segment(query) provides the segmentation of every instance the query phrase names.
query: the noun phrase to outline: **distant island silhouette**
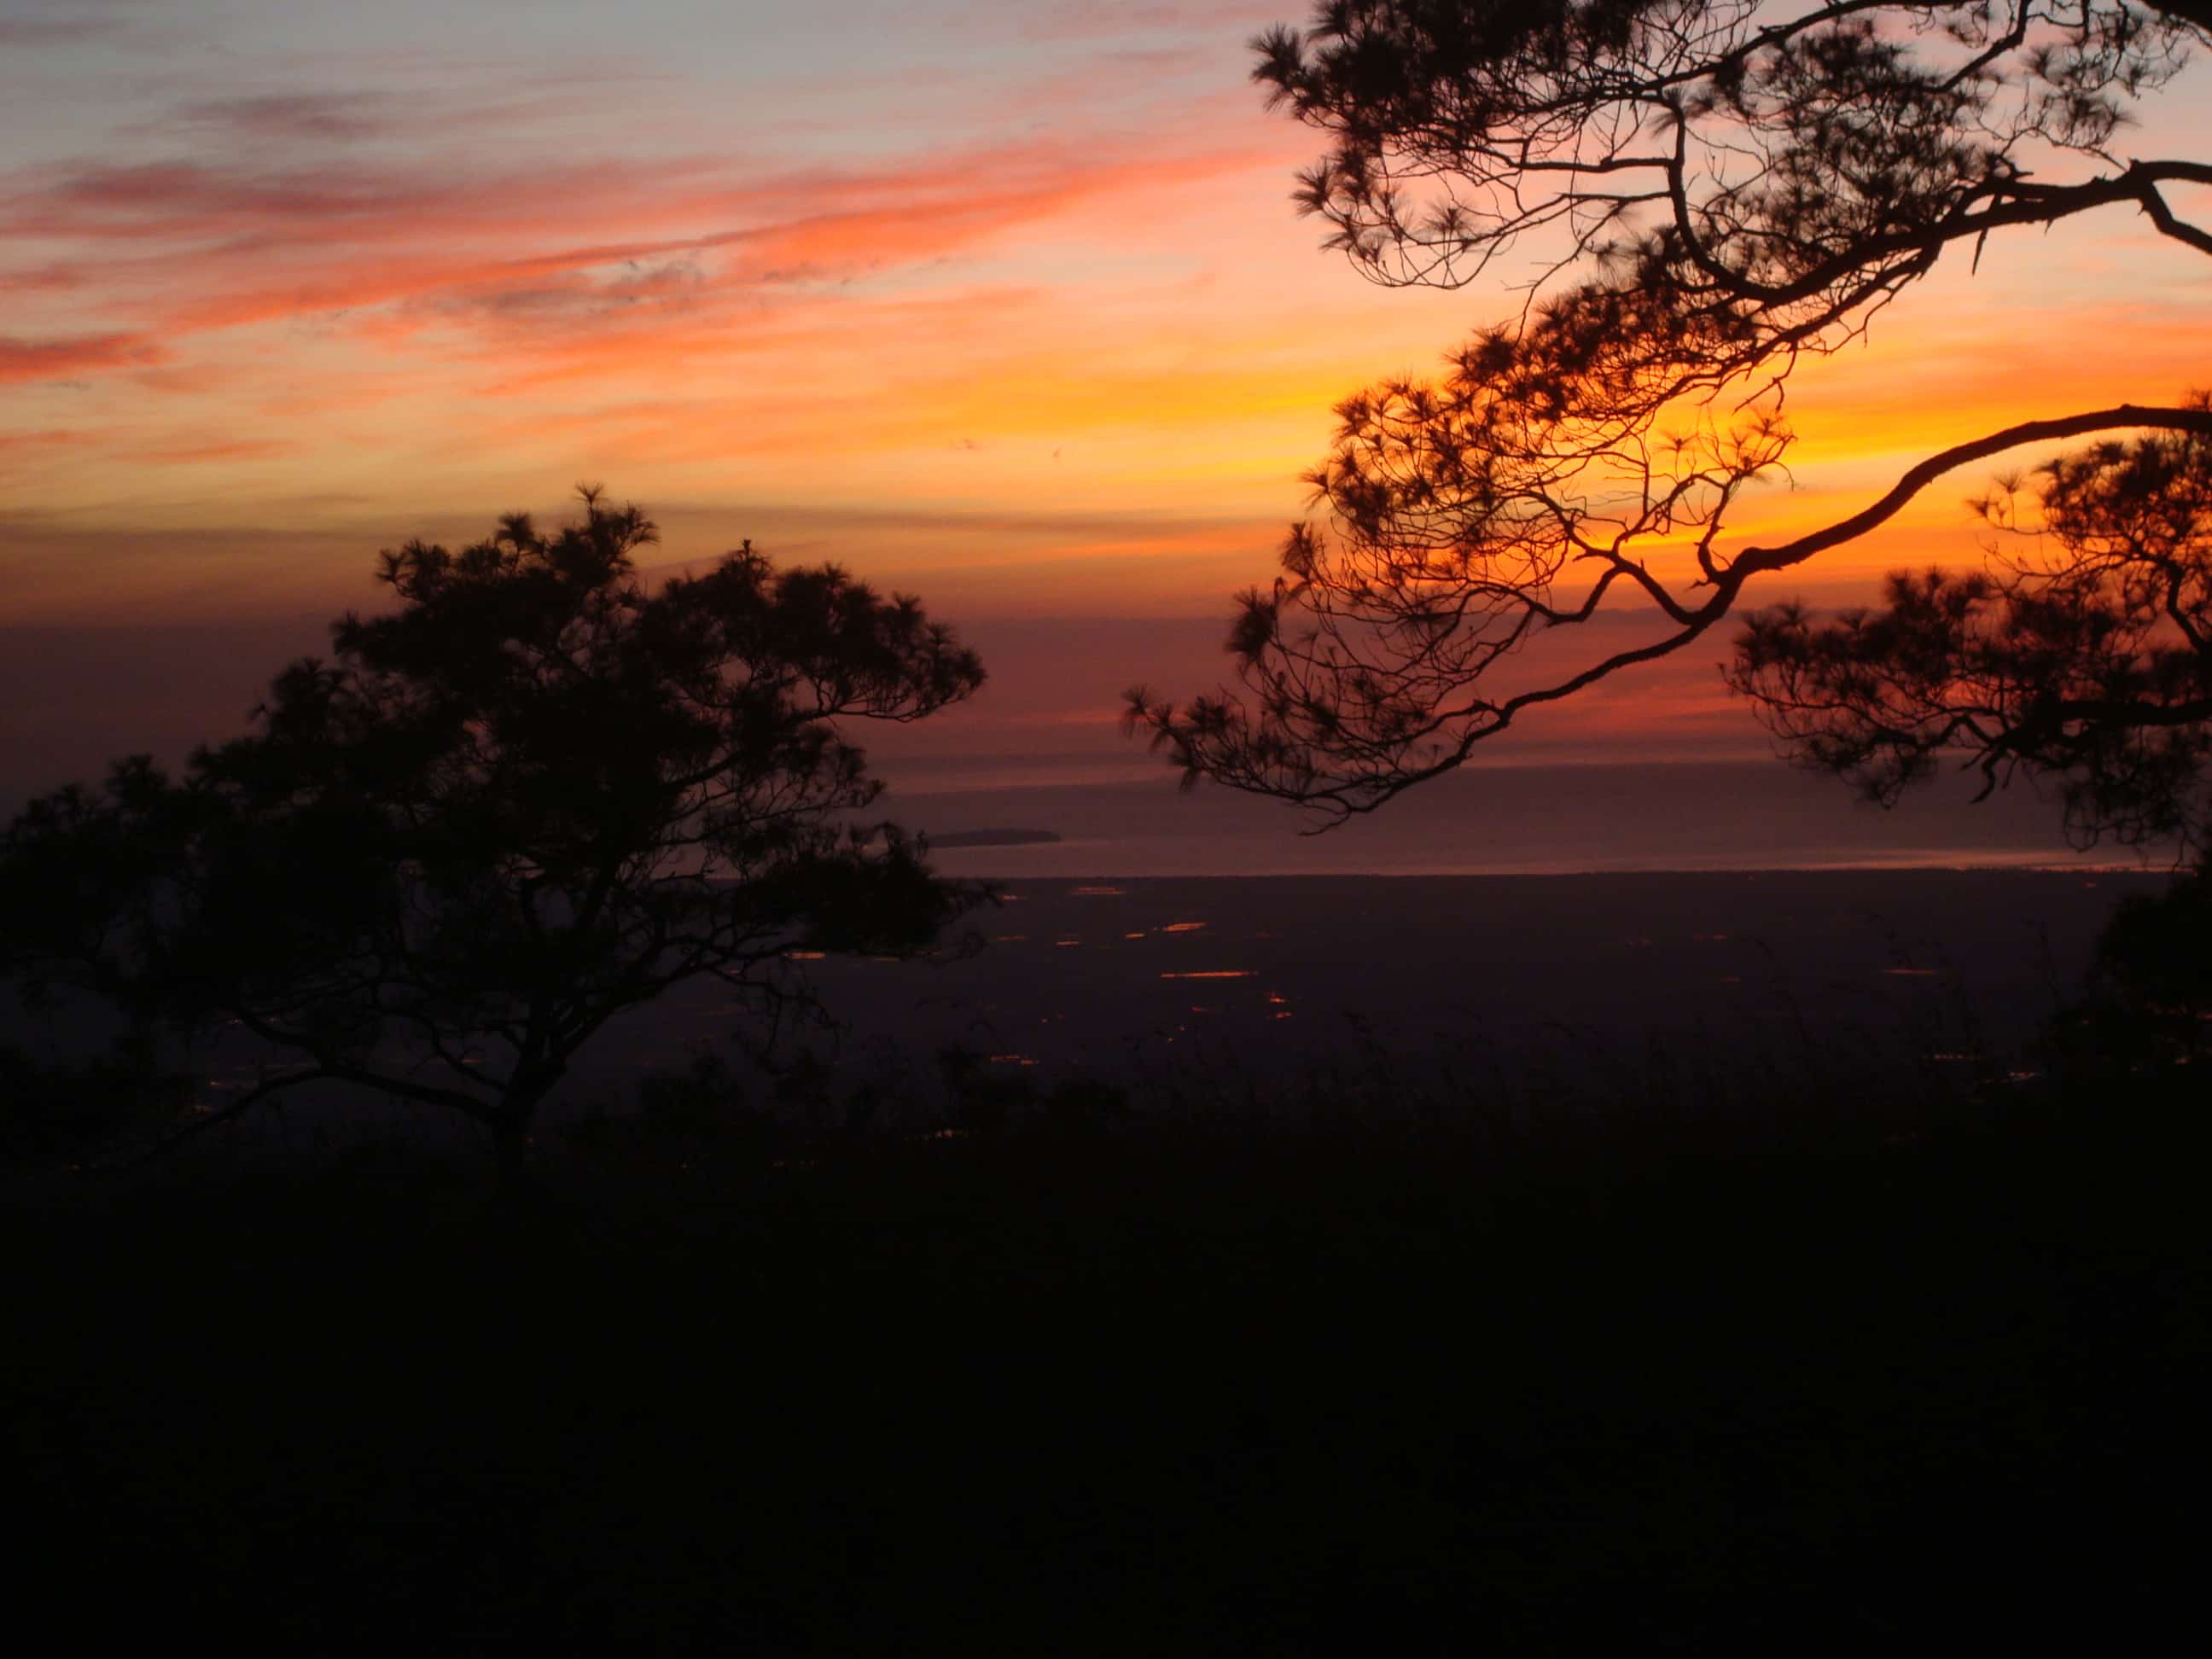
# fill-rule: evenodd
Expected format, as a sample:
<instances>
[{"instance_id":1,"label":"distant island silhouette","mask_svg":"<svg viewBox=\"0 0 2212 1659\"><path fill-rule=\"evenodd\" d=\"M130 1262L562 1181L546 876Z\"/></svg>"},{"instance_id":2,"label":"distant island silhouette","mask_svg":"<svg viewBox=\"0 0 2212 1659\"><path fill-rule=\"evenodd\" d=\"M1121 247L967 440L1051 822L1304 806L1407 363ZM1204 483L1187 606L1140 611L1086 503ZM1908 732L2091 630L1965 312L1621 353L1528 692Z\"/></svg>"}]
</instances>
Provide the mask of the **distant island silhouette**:
<instances>
[{"instance_id":1,"label":"distant island silhouette","mask_svg":"<svg viewBox=\"0 0 2212 1659\"><path fill-rule=\"evenodd\" d=\"M930 835L928 844L934 848L984 848L1060 843L1062 838L1056 831L1031 829L984 829Z\"/></svg>"}]
</instances>

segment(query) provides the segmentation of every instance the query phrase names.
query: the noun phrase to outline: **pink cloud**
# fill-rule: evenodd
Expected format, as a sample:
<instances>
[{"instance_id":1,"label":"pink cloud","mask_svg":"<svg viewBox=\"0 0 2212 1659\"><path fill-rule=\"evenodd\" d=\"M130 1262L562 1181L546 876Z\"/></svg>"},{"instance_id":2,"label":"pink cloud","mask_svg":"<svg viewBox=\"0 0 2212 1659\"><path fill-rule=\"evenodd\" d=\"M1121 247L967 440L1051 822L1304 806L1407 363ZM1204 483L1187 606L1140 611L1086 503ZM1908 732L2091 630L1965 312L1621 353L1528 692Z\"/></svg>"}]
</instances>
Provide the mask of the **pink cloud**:
<instances>
[{"instance_id":1,"label":"pink cloud","mask_svg":"<svg viewBox=\"0 0 2212 1659\"><path fill-rule=\"evenodd\" d=\"M0 384L60 380L116 368L158 365L170 360L168 349L142 334L115 332L56 339L36 340L0 336Z\"/></svg>"},{"instance_id":2,"label":"pink cloud","mask_svg":"<svg viewBox=\"0 0 2212 1659\"><path fill-rule=\"evenodd\" d=\"M713 295L835 282L977 252L997 235L1050 220L1105 197L1166 190L1256 164L1250 149L1223 146L1102 158L1092 149L1060 143L928 155L895 167L799 172L740 183L698 158L458 177L432 164L276 173L190 163L91 167L0 182L0 240L73 243L76 257L0 275L0 283L76 292L89 313L129 327L70 342L14 348L14 379L149 362L181 337L273 320L386 309L385 332L446 324L499 335L560 333L626 312L684 310Z\"/></svg>"},{"instance_id":3,"label":"pink cloud","mask_svg":"<svg viewBox=\"0 0 2212 1659\"><path fill-rule=\"evenodd\" d=\"M91 274L80 265L48 264L44 266L23 268L14 271L0 271L0 293L35 294L71 292L90 286Z\"/></svg>"},{"instance_id":4,"label":"pink cloud","mask_svg":"<svg viewBox=\"0 0 2212 1659\"><path fill-rule=\"evenodd\" d=\"M118 459L164 465L188 465L213 460L262 459L301 453L303 447L295 442L258 440L221 440L158 445L125 453Z\"/></svg>"},{"instance_id":5,"label":"pink cloud","mask_svg":"<svg viewBox=\"0 0 2212 1659\"><path fill-rule=\"evenodd\" d=\"M0 432L0 455L61 450L87 442L87 434L79 430L55 428L25 432Z\"/></svg>"}]
</instances>

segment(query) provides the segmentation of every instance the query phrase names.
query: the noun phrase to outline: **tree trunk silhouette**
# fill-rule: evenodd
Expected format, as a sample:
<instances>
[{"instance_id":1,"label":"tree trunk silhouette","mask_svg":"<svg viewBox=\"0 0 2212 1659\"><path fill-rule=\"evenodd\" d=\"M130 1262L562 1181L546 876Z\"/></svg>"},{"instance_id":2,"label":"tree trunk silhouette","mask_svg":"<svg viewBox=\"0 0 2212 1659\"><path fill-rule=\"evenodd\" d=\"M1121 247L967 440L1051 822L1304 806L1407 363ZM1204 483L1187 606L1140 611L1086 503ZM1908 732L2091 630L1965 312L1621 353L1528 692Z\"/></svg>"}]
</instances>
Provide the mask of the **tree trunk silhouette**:
<instances>
[{"instance_id":1,"label":"tree trunk silhouette","mask_svg":"<svg viewBox=\"0 0 2212 1659\"><path fill-rule=\"evenodd\" d=\"M534 1102L518 1108L511 1107L490 1122L498 1187L502 1197L509 1200L520 1200L527 1191L531 1183L528 1161L529 1130Z\"/></svg>"}]
</instances>

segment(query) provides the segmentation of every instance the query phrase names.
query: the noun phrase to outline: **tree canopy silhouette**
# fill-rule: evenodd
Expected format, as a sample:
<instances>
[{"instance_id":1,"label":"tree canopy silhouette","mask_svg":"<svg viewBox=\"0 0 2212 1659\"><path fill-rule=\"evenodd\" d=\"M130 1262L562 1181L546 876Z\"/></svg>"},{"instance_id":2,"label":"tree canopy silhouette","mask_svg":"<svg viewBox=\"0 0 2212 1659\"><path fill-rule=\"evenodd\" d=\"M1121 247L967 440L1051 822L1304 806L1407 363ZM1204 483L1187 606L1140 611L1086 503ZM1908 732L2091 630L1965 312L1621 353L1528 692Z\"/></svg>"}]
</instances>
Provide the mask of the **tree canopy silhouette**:
<instances>
[{"instance_id":1,"label":"tree canopy silhouette","mask_svg":"<svg viewBox=\"0 0 2212 1659\"><path fill-rule=\"evenodd\" d=\"M2138 216L2179 246L2212 255L2212 232L2187 216L2188 191L2212 184L2212 162L2125 154L2131 114L2212 37L2212 7L2116 0L1324 0L1306 32L1278 27L1255 42L1270 101L1334 140L1296 195L1359 270L1383 284L1464 285L1525 243L1543 263L1517 315L1476 332L1437 381L1387 380L1345 402L1334 450L1310 477L1318 512L1291 531L1273 586L1245 592L1228 642L1242 684L1178 705L1139 687L1127 712L1192 776L1301 803L1340 820L1452 769L1528 711L1689 644L1737 611L1748 585L1866 534L1946 472L2025 445L2108 432L2149 434L2056 463L2035 489L2059 556L1989 575L1895 584L1889 608L1828 627L1795 609L1752 623L1732 673L1799 760L1859 773L1879 794L1921 773L1937 748L1965 744L1995 780L2023 765L2074 775L2077 828L2130 833L2165 828L2177 801L2127 789L2194 764L2204 708L2201 525L2170 534L2202 502L2212 413L2200 399L2072 410L1960 438L1857 514L1777 546L1738 545L1730 508L1789 453L1783 394L1801 360L1838 349L1947 256L1998 258L2015 233L2114 208ZM1540 635L1571 629L1626 600L1650 616L1647 637L1507 691L1493 671ZM2054 705L1975 679L2061 659L2077 682ZM1957 613L1946 650L1928 642L1929 606Z\"/></svg>"},{"instance_id":2,"label":"tree canopy silhouette","mask_svg":"<svg viewBox=\"0 0 2212 1659\"><path fill-rule=\"evenodd\" d=\"M234 1022L264 1045L264 1069L222 1116L309 1081L336 1080L459 1111L489 1128L507 1172L519 1168L535 1112L579 1050L608 1020L688 979L713 975L752 1008L791 993L779 966L791 950L905 951L925 946L969 896L930 875L917 847L891 826L854 827L880 790L845 729L854 720L915 721L969 695L984 678L978 659L909 598L884 599L833 565L778 570L747 544L704 573L647 586L634 556L657 537L648 518L586 489L580 517L549 533L519 514L459 553L416 541L381 556L396 610L333 623L330 659L296 661L276 679L247 735L197 752L174 779L139 757L119 763L102 789L69 787L31 803L10 825L0 855L6 963L33 992L62 981L91 988L143 1020L194 1030Z\"/></svg>"},{"instance_id":3,"label":"tree canopy silhouette","mask_svg":"<svg viewBox=\"0 0 2212 1659\"><path fill-rule=\"evenodd\" d=\"M2054 460L1976 503L1992 526L2027 544L2018 557L1993 557L1984 571L1899 573L1887 579L1882 603L1818 622L1796 603L1750 617L1729 671L1729 684L1753 699L1787 749L1810 764L1856 780L1868 797L1887 803L1933 770L1941 754L1964 750L1991 790L2017 771L2056 777L2076 838L2179 842L2200 851L2209 821L2202 781L2212 750L2212 437L2180 432L2104 443Z\"/></svg>"}]
</instances>

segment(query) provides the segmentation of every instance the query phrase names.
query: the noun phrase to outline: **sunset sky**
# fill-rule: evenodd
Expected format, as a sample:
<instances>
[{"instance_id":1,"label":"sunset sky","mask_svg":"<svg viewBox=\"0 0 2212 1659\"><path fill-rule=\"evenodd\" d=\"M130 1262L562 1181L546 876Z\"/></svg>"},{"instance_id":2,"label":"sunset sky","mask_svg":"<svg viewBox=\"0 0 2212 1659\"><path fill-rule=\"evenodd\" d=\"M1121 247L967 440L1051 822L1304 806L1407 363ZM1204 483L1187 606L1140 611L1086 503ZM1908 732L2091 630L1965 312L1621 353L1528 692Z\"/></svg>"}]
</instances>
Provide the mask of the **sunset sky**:
<instances>
[{"instance_id":1,"label":"sunset sky","mask_svg":"<svg viewBox=\"0 0 2212 1659\"><path fill-rule=\"evenodd\" d=\"M1113 694L1134 678L1197 690L1234 588L1265 579L1339 398L1383 374L1426 370L1469 328L1512 305L1504 276L1457 294L1377 289L1329 254L1286 194L1319 138L1261 109L1244 43L1261 26L1303 17L1300 0L872 2L233 0L0 0L0 623L11 645L4 782L182 732L131 736L133 709L219 723L331 611L368 600L373 553L415 533L464 539L517 507L556 513L574 482L592 478L655 513L672 562L707 557L747 535L780 559L837 558L969 629L998 678L949 739L984 749L1140 767L1112 735ZM1877 322L1869 344L1805 372L1793 390L1795 490L1778 486L1744 528L1753 539L1849 512L1923 453L1996 425L2212 381L2203 266L2118 211L1960 258ZM1717 704L1709 652L1634 695L1635 715L1555 713L1529 753L1637 743L1757 750L1757 729ZM1973 554L1963 476L1818 575L1832 592L1898 559ZM2159 100L2160 122L2212 106L2203 66Z\"/></svg>"}]
</instances>

